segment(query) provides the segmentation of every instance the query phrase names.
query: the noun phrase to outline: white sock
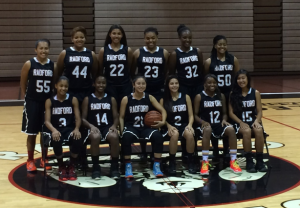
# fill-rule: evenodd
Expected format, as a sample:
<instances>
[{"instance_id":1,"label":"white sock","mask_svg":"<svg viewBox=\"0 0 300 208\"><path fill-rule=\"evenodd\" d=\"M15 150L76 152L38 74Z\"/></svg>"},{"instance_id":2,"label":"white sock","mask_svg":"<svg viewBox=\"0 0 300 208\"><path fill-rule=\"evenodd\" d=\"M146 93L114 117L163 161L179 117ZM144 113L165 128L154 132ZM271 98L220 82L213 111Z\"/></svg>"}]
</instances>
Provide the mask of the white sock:
<instances>
[{"instance_id":1,"label":"white sock","mask_svg":"<svg viewBox=\"0 0 300 208\"><path fill-rule=\"evenodd\" d=\"M236 160L237 149L230 149L230 156L232 161Z\"/></svg>"},{"instance_id":2,"label":"white sock","mask_svg":"<svg viewBox=\"0 0 300 208\"><path fill-rule=\"evenodd\" d=\"M204 161L208 161L209 151L210 150L202 150L202 160Z\"/></svg>"}]
</instances>

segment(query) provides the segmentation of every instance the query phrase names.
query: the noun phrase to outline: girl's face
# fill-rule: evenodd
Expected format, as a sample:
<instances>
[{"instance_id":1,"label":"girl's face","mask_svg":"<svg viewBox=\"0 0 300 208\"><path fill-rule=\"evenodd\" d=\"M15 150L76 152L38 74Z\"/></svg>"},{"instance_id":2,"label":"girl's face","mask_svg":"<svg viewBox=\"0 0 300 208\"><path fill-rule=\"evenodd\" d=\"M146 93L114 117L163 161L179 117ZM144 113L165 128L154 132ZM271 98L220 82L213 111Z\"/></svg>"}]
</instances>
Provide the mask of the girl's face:
<instances>
[{"instance_id":1,"label":"girl's face","mask_svg":"<svg viewBox=\"0 0 300 208\"><path fill-rule=\"evenodd\" d=\"M113 29L110 34L110 37L112 41L112 43L119 44L123 36L123 35L120 29Z\"/></svg>"},{"instance_id":2,"label":"girl's face","mask_svg":"<svg viewBox=\"0 0 300 208\"><path fill-rule=\"evenodd\" d=\"M247 74L240 74L237 78L237 82L240 87L242 88L247 87L248 83L248 79L246 75Z\"/></svg>"},{"instance_id":3,"label":"girl's face","mask_svg":"<svg viewBox=\"0 0 300 208\"><path fill-rule=\"evenodd\" d=\"M67 80L60 80L59 82L55 84L55 87L57 91L57 95L65 96L68 90L69 84Z\"/></svg>"},{"instance_id":4,"label":"girl's face","mask_svg":"<svg viewBox=\"0 0 300 208\"><path fill-rule=\"evenodd\" d=\"M100 93L103 93L105 91L106 85L106 80L105 78L100 76L101 77L98 77L95 81L94 86L96 91Z\"/></svg>"},{"instance_id":5,"label":"girl's face","mask_svg":"<svg viewBox=\"0 0 300 208\"><path fill-rule=\"evenodd\" d=\"M48 57L49 51L49 46L47 42L39 42L37 48L36 47L35 51L37 55L40 59L46 59Z\"/></svg>"},{"instance_id":6,"label":"girl's face","mask_svg":"<svg viewBox=\"0 0 300 208\"><path fill-rule=\"evenodd\" d=\"M79 32L76 32L72 38L72 41L75 47L78 48L82 48L84 45L86 41L85 36L82 32L78 31Z\"/></svg>"},{"instance_id":7,"label":"girl's face","mask_svg":"<svg viewBox=\"0 0 300 208\"><path fill-rule=\"evenodd\" d=\"M145 91L146 87L146 83L145 79L141 78L138 78L133 84L133 86L135 90L135 92L137 92L141 93Z\"/></svg>"},{"instance_id":8,"label":"girl's face","mask_svg":"<svg viewBox=\"0 0 300 208\"><path fill-rule=\"evenodd\" d=\"M189 48L191 46L192 40L192 33L188 30L184 31L183 31L180 38L181 44L183 46L186 48Z\"/></svg>"},{"instance_id":9,"label":"girl's face","mask_svg":"<svg viewBox=\"0 0 300 208\"><path fill-rule=\"evenodd\" d=\"M156 34L153 32L147 32L144 37L145 45L146 43L147 48L151 50L156 48L156 43L158 39Z\"/></svg>"},{"instance_id":10,"label":"girl's face","mask_svg":"<svg viewBox=\"0 0 300 208\"><path fill-rule=\"evenodd\" d=\"M205 82L204 86L206 91L215 92L215 91L217 87L217 82L214 78L210 77L209 76Z\"/></svg>"},{"instance_id":11,"label":"girl's face","mask_svg":"<svg viewBox=\"0 0 300 208\"><path fill-rule=\"evenodd\" d=\"M178 92L179 87L179 83L177 79L176 78L172 78L169 82L169 88L171 92Z\"/></svg>"},{"instance_id":12,"label":"girl's face","mask_svg":"<svg viewBox=\"0 0 300 208\"><path fill-rule=\"evenodd\" d=\"M222 39L218 41L216 45L215 43L215 46L214 46L218 53L220 54L224 54L227 50L227 41L223 39Z\"/></svg>"}]
</instances>

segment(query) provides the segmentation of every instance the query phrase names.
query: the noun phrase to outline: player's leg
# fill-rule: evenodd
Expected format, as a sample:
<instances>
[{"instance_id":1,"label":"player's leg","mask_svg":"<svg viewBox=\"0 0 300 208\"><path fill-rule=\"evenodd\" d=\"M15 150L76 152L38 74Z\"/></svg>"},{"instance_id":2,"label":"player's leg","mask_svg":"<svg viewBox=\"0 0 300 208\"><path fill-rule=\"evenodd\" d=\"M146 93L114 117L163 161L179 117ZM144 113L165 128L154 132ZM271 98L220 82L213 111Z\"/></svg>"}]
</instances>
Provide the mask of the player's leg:
<instances>
[{"instance_id":1,"label":"player's leg","mask_svg":"<svg viewBox=\"0 0 300 208\"><path fill-rule=\"evenodd\" d=\"M245 154L246 160L246 171L251 173L255 173L256 172L255 165L253 161L252 151L251 134L251 130L250 128L244 129L239 128L238 131L240 135L241 133L243 140L243 146Z\"/></svg>"},{"instance_id":2,"label":"player's leg","mask_svg":"<svg viewBox=\"0 0 300 208\"><path fill-rule=\"evenodd\" d=\"M163 174L160 168L161 158L163 150L163 146L164 140L162 134L157 130L150 129L146 129L141 133L145 135L144 138L149 138L151 142L154 154L154 155L153 174L157 177L159 177L163 176Z\"/></svg>"},{"instance_id":3,"label":"player's leg","mask_svg":"<svg viewBox=\"0 0 300 208\"><path fill-rule=\"evenodd\" d=\"M27 138L27 148L28 154L27 167L27 171L35 171L37 170L34 162L34 155L36 140L36 136L38 135L28 135Z\"/></svg>"},{"instance_id":4,"label":"player's leg","mask_svg":"<svg viewBox=\"0 0 300 208\"><path fill-rule=\"evenodd\" d=\"M88 137L91 143L91 149L90 147L92 161L93 165L92 170L92 179L100 179L101 175L101 169L99 163L99 153L100 149L99 146L101 138L101 134L100 133L96 133L92 132L94 133L90 133L89 137Z\"/></svg>"},{"instance_id":5,"label":"player's leg","mask_svg":"<svg viewBox=\"0 0 300 208\"><path fill-rule=\"evenodd\" d=\"M202 160L200 174L203 175L209 175L209 165L210 167L208 160L209 154L210 142L212 133L212 129L211 127L207 127L202 129L201 128L202 136Z\"/></svg>"},{"instance_id":6,"label":"player's leg","mask_svg":"<svg viewBox=\"0 0 300 208\"><path fill-rule=\"evenodd\" d=\"M63 137L60 137L60 140L57 141L55 140L51 137L51 142L54 152L55 155L58 162L59 170L59 179L60 181L64 181L68 180L68 176L67 172L66 165L63 161L63 148L62 150L63 142Z\"/></svg>"},{"instance_id":7,"label":"player's leg","mask_svg":"<svg viewBox=\"0 0 300 208\"><path fill-rule=\"evenodd\" d=\"M170 157L169 166L168 170L169 174L175 174L176 172L176 166L175 157L178 147L178 143L179 133L178 131L174 131L173 135L171 137L170 135L169 148L169 155Z\"/></svg>"},{"instance_id":8,"label":"player's leg","mask_svg":"<svg viewBox=\"0 0 300 208\"><path fill-rule=\"evenodd\" d=\"M188 158L188 169L189 173L193 174L197 173L196 172L194 168L194 156L193 158L195 147L195 141L194 136L189 130L185 129L183 133L183 136L186 141L186 147Z\"/></svg>"},{"instance_id":9,"label":"player's leg","mask_svg":"<svg viewBox=\"0 0 300 208\"><path fill-rule=\"evenodd\" d=\"M71 151L70 159L70 163L68 167L68 179L71 180L77 180L77 175L75 171L75 167L77 163L78 154L79 154L82 148L83 144L83 137L79 139L76 139L72 136L69 137L70 153Z\"/></svg>"},{"instance_id":10,"label":"player's leg","mask_svg":"<svg viewBox=\"0 0 300 208\"><path fill-rule=\"evenodd\" d=\"M263 160L263 153L264 143L263 128L261 127L259 128L252 128L253 133L254 131L255 139L256 157L256 164L255 168L260 172L267 172L267 168L264 163Z\"/></svg>"},{"instance_id":11,"label":"player's leg","mask_svg":"<svg viewBox=\"0 0 300 208\"><path fill-rule=\"evenodd\" d=\"M119 139L119 135L115 132L109 131L109 127L108 129L108 132L106 138L110 145L111 156L112 160L111 163L111 167L110 171L111 177L116 179L120 178L119 167L119 156L120 150ZM105 135L107 134L102 134Z\"/></svg>"}]
</instances>

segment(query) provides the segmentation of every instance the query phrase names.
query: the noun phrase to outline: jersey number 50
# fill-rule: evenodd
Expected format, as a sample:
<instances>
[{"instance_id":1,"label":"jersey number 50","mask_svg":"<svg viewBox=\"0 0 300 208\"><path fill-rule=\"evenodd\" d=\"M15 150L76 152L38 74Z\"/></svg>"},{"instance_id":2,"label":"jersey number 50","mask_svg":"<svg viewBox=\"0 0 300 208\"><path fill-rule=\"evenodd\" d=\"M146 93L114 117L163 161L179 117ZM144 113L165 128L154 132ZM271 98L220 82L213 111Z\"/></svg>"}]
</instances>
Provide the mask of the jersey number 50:
<instances>
[{"instance_id":1,"label":"jersey number 50","mask_svg":"<svg viewBox=\"0 0 300 208\"><path fill-rule=\"evenodd\" d=\"M220 74L222 75L218 75L218 86L223 87L224 85L227 86L231 86L231 75L229 74L223 75L225 74Z\"/></svg>"}]
</instances>

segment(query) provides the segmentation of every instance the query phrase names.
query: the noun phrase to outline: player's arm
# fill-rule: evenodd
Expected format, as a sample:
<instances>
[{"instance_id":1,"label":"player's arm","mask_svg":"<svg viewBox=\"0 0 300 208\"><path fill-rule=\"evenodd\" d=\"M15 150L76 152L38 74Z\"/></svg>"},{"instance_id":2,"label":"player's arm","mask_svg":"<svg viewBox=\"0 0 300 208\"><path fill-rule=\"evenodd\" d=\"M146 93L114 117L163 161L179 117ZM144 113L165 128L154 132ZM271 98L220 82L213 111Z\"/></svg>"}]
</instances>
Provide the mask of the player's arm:
<instances>
[{"instance_id":1,"label":"player's arm","mask_svg":"<svg viewBox=\"0 0 300 208\"><path fill-rule=\"evenodd\" d=\"M200 113L200 108L201 96L202 95L198 94L195 96L194 103L194 119L198 125L199 124L200 124L202 128L210 126L210 124L206 121L202 120L199 116L201 112Z\"/></svg>"},{"instance_id":2,"label":"player's arm","mask_svg":"<svg viewBox=\"0 0 300 208\"><path fill-rule=\"evenodd\" d=\"M211 58L208 58L204 63L204 74L202 75L207 76L205 75L209 74L209 69L211 62Z\"/></svg>"},{"instance_id":3,"label":"player's arm","mask_svg":"<svg viewBox=\"0 0 300 208\"><path fill-rule=\"evenodd\" d=\"M57 62L55 71L54 72L54 83L56 83L56 82L60 76L62 76L64 68L64 61L66 53L66 52L64 49L59 55Z\"/></svg>"},{"instance_id":4,"label":"player's arm","mask_svg":"<svg viewBox=\"0 0 300 208\"><path fill-rule=\"evenodd\" d=\"M98 70L99 74L99 75L103 75L104 71L103 72L104 68L103 61L104 52L104 48L102 47L99 52L98 58L99 66L99 72Z\"/></svg>"},{"instance_id":5,"label":"player's arm","mask_svg":"<svg viewBox=\"0 0 300 208\"><path fill-rule=\"evenodd\" d=\"M118 133L117 131L117 127L119 124L119 116L117 107L117 103L114 97L111 97L112 107L112 111L114 123L113 124L110 128L110 130L111 130L116 133Z\"/></svg>"},{"instance_id":6,"label":"player's arm","mask_svg":"<svg viewBox=\"0 0 300 208\"><path fill-rule=\"evenodd\" d=\"M232 105L230 100L232 100L230 98L232 93L232 91L229 96L229 101L228 106L229 104L228 108L229 112L229 117L234 121L239 124L240 124L244 121L241 120L234 114Z\"/></svg>"},{"instance_id":7,"label":"player's arm","mask_svg":"<svg viewBox=\"0 0 300 208\"><path fill-rule=\"evenodd\" d=\"M93 62L92 69L92 77L95 78L97 78L95 77L99 74L98 67L98 60L96 54L95 55L94 51L92 51Z\"/></svg>"},{"instance_id":8,"label":"player's arm","mask_svg":"<svg viewBox=\"0 0 300 208\"><path fill-rule=\"evenodd\" d=\"M234 59L234 74L236 74L240 69L239 62L237 58L235 56Z\"/></svg>"},{"instance_id":9,"label":"player's arm","mask_svg":"<svg viewBox=\"0 0 300 208\"><path fill-rule=\"evenodd\" d=\"M133 57L131 67L130 74L132 78L135 76L136 72L137 64L137 60L140 54L140 50L138 49L137 48L133 54Z\"/></svg>"},{"instance_id":10,"label":"player's arm","mask_svg":"<svg viewBox=\"0 0 300 208\"><path fill-rule=\"evenodd\" d=\"M131 73L132 61L133 57L133 53L131 48L129 46L128 49L128 65L129 75Z\"/></svg>"},{"instance_id":11,"label":"player's arm","mask_svg":"<svg viewBox=\"0 0 300 208\"><path fill-rule=\"evenodd\" d=\"M191 100L189 95L186 95L186 99L188 111L189 119L189 123L188 125L191 129L194 122L194 118L192 104Z\"/></svg>"},{"instance_id":12,"label":"player's arm","mask_svg":"<svg viewBox=\"0 0 300 208\"><path fill-rule=\"evenodd\" d=\"M120 109L119 121L120 125L120 135L124 134L123 133L124 127L124 120L126 108L128 101L128 99L126 95L125 98L124 96L121 102Z\"/></svg>"},{"instance_id":13,"label":"player's arm","mask_svg":"<svg viewBox=\"0 0 300 208\"><path fill-rule=\"evenodd\" d=\"M171 75L175 74L176 70L176 53L174 50L170 55L168 61L168 70L169 74L167 75Z\"/></svg>"},{"instance_id":14,"label":"player's arm","mask_svg":"<svg viewBox=\"0 0 300 208\"><path fill-rule=\"evenodd\" d=\"M169 53L165 48L163 52L164 54L165 62L164 71L165 79L167 77L169 73L168 66L168 62L170 53Z\"/></svg>"},{"instance_id":15,"label":"player's arm","mask_svg":"<svg viewBox=\"0 0 300 208\"><path fill-rule=\"evenodd\" d=\"M203 55L202 51L198 48L197 47L198 59L199 57L198 64L198 70L202 75L203 73Z\"/></svg>"},{"instance_id":16,"label":"player's arm","mask_svg":"<svg viewBox=\"0 0 300 208\"><path fill-rule=\"evenodd\" d=\"M262 120L261 122L262 116L262 110L261 97L260 92L256 90L255 92L256 102L256 112L257 110L256 120L254 122L252 126L255 128L260 128L261 126Z\"/></svg>"},{"instance_id":17,"label":"player's arm","mask_svg":"<svg viewBox=\"0 0 300 208\"><path fill-rule=\"evenodd\" d=\"M88 97L85 97L82 103L82 126L83 126L90 129L91 128L91 124L87 121L88 111Z\"/></svg>"},{"instance_id":18,"label":"player's arm","mask_svg":"<svg viewBox=\"0 0 300 208\"><path fill-rule=\"evenodd\" d=\"M169 136L173 136L177 131L178 133L178 129L170 124L166 121L165 123L168 129L168 132ZM161 98L160 100L160 104L163 108L163 98Z\"/></svg>"},{"instance_id":19,"label":"player's arm","mask_svg":"<svg viewBox=\"0 0 300 208\"><path fill-rule=\"evenodd\" d=\"M149 95L150 101L153 107L157 110L162 114L162 121L155 121L156 124L151 126L151 127L158 128L163 127L161 126L165 125L167 115L166 111L155 98L151 95Z\"/></svg>"},{"instance_id":20,"label":"player's arm","mask_svg":"<svg viewBox=\"0 0 300 208\"><path fill-rule=\"evenodd\" d=\"M20 85L22 94L25 95L28 81L28 74L31 66L31 62L29 60L25 62L22 68L21 72Z\"/></svg>"},{"instance_id":21,"label":"player's arm","mask_svg":"<svg viewBox=\"0 0 300 208\"><path fill-rule=\"evenodd\" d=\"M222 116L223 118L222 123L221 123L223 127L224 125L228 126L231 124L227 122L228 118L227 111L227 106L226 99L223 93L221 93L222 110L223 114Z\"/></svg>"},{"instance_id":22,"label":"player's arm","mask_svg":"<svg viewBox=\"0 0 300 208\"><path fill-rule=\"evenodd\" d=\"M81 132L80 134L79 129L81 125L81 119L80 114L79 105L78 101L76 97L73 97L72 102L73 107L74 111L75 119L75 128L72 133L73 136L76 140L81 138Z\"/></svg>"},{"instance_id":23,"label":"player's arm","mask_svg":"<svg viewBox=\"0 0 300 208\"><path fill-rule=\"evenodd\" d=\"M56 128L55 129L51 123L51 100L49 99L47 99L45 103L45 124L48 129L52 132L52 139L55 141L59 141L60 139L61 134L60 133Z\"/></svg>"}]
</instances>

